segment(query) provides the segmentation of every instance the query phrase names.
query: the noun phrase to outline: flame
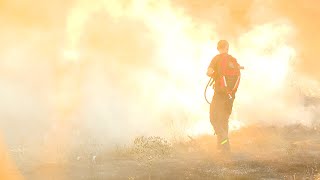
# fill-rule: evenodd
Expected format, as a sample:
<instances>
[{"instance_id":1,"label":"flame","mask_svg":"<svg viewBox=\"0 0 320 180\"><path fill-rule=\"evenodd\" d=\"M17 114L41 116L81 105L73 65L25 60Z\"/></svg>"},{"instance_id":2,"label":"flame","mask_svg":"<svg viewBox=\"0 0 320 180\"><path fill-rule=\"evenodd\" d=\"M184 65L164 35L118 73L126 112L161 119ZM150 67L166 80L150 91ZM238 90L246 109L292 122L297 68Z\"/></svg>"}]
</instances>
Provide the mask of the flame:
<instances>
[{"instance_id":1,"label":"flame","mask_svg":"<svg viewBox=\"0 0 320 180\"><path fill-rule=\"evenodd\" d=\"M165 69L168 74L164 77L152 71L153 66L144 73L137 74L131 77L136 76L135 80L141 91L146 92L145 87L146 80L148 83L148 90L150 94L156 94L157 96L150 96L146 95L142 96L145 107L150 107L151 103L158 109L165 111L170 108L175 107L180 107L183 111L188 113L190 121L189 125L193 134L209 133L213 131L209 122L208 107L205 103L202 96L206 79L205 75L206 69L213 55L217 53L215 46L216 41L220 38L216 33L214 24L200 24L195 22L181 10L174 9L168 0L159 1L145 0L140 0L132 1L128 6L124 6L122 1L111 0L92 1L82 1L78 1L70 13L67 22L67 39L66 46L77 51L79 40L82 35L85 24L85 22L90 20L90 16L93 12L100 11L106 12L115 19L128 18L142 21L150 30L156 46L152 61L154 67ZM256 98L261 98L270 96L278 90L284 82L289 71L289 64L291 59L295 54L294 50L287 41L294 32L289 24L275 21L254 27L253 29L237 39L230 41L231 46L230 53L237 57L240 64L244 65L246 69L243 73L243 79L240 85L239 99L239 103L245 103ZM231 129L239 129L243 124L236 120L230 121ZM66 55L72 59L76 59L80 54L74 53Z\"/></svg>"}]
</instances>

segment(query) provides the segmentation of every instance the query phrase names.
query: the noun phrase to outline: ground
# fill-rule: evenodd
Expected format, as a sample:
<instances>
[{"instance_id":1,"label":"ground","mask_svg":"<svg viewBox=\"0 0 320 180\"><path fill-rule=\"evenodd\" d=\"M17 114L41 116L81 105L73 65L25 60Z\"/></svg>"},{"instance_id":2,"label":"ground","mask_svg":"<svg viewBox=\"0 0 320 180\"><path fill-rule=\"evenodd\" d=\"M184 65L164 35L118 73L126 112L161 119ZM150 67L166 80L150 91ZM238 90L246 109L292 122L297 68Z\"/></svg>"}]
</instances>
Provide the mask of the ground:
<instances>
[{"instance_id":1,"label":"ground","mask_svg":"<svg viewBox=\"0 0 320 180\"><path fill-rule=\"evenodd\" d=\"M232 152L230 156L226 156L218 153L215 149L215 137L207 135L198 137L190 137L184 140L176 140L169 142L159 137L137 137L130 146L114 148L113 150L102 150L94 156L87 151L88 154L77 152L72 155L67 160L59 162L47 162L35 163L26 159L17 163L19 170L26 179L120 179L194 179L320 179L320 131L315 128L309 128L299 125L295 125L284 127L267 127L255 126L247 127L231 133L230 138L232 148Z\"/></svg>"}]
</instances>

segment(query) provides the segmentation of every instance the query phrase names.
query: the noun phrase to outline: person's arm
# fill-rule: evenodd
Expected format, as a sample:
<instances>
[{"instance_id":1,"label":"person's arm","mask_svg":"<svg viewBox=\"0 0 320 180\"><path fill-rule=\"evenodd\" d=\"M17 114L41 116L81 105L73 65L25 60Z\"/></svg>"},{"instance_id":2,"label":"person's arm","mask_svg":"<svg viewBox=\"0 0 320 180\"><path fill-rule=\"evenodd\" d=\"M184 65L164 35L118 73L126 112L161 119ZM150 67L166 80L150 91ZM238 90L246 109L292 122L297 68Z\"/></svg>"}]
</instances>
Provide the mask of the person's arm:
<instances>
[{"instance_id":1,"label":"person's arm","mask_svg":"<svg viewBox=\"0 0 320 180\"><path fill-rule=\"evenodd\" d=\"M215 67L216 63L216 58L214 57L211 61L209 66L207 70L207 76L212 77L213 77Z\"/></svg>"}]
</instances>

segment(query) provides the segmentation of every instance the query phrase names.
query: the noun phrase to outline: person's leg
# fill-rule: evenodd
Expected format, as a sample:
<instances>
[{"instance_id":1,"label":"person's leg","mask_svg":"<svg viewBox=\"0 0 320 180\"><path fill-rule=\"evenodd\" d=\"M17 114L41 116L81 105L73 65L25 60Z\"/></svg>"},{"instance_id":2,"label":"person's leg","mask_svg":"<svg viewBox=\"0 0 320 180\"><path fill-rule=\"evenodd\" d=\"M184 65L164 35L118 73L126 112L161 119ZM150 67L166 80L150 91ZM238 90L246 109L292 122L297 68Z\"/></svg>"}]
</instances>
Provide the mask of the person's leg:
<instances>
[{"instance_id":1,"label":"person's leg","mask_svg":"<svg viewBox=\"0 0 320 180\"><path fill-rule=\"evenodd\" d=\"M222 130L220 142L219 141L222 150L225 151L230 151L230 145L228 135L228 118L227 118L225 113L224 112L224 117L222 118L221 125Z\"/></svg>"},{"instance_id":2,"label":"person's leg","mask_svg":"<svg viewBox=\"0 0 320 180\"><path fill-rule=\"evenodd\" d=\"M219 95L215 94L212 99L212 101L210 107L210 121L214 129L215 133L217 136L217 148L220 149L222 148L221 143L223 132L223 128L221 122L221 117L223 109L222 103L222 99Z\"/></svg>"},{"instance_id":3,"label":"person's leg","mask_svg":"<svg viewBox=\"0 0 320 180\"><path fill-rule=\"evenodd\" d=\"M223 150L226 151L230 151L230 144L228 136L228 132L229 128L228 129L229 118L231 114L232 110L233 102L233 98L232 100L226 99L225 100L223 104L223 109L221 113L221 126L222 128L221 141L220 143Z\"/></svg>"}]
</instances>

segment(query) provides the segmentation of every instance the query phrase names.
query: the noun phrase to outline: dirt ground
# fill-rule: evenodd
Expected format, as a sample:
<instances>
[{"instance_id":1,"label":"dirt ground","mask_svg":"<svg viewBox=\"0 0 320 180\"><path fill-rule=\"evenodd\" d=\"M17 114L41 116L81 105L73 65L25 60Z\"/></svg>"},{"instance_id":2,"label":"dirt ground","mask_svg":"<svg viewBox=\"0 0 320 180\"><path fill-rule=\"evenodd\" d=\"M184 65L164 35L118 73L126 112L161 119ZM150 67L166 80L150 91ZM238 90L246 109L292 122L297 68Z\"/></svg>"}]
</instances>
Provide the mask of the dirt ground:
<instances>
[{"instance_id":1,"label":"dirt ground","mask_svg":"<svg viewBox=\"0 0 320 180\"><path fill-rule=\"evenodd\" d=\"M320 179L320 130L307 128L300 125L295 125L281 128L252 126L231 133L230 140L232 147L232 153L229 157L218 153L215 149L215 136L190 137L184 140L176 140L169 143L165 140L159 137L142 137L136 138L132 144L125 147L120 147L109 150L103 150L97 151L94 156L90 151L82 152L74 152L66 160L57 162L35 162L30 159L15 157L17 166L24 178L33 180L40 179L124 179L132 180L135 179L154 179L158 180L163 179ZM15 152L11 155L17 155Z\"/></svg>"}]
</instances>

